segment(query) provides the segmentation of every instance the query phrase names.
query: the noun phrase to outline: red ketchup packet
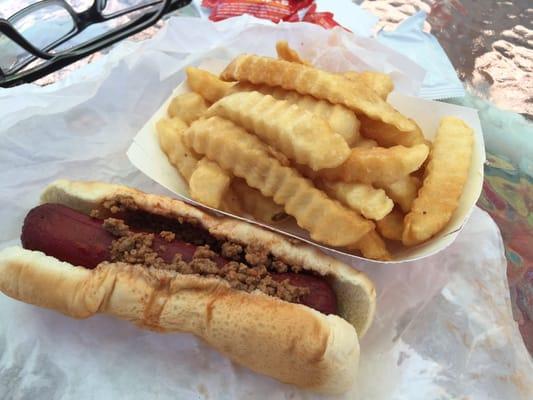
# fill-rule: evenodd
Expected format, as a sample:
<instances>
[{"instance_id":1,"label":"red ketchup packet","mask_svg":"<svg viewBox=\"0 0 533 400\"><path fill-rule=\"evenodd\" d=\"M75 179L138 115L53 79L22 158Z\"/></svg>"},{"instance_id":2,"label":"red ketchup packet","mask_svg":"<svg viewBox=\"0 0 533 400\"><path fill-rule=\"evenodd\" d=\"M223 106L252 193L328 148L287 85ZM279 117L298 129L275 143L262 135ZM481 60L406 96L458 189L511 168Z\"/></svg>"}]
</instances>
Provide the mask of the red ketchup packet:
<instances>
[{"instance_id":1,"label":"red ketchup packet","mask_svg":"<svg viewBox=\"0 0 533 400\"><path fill-rule=\"evenodd\" d=\"M333 18L333 14L329 12L316 12L316 4L313 4L313 0L203 0L202 7L211 8L211 14L209 20L218 21L228 18L245 14L250 14L256 17L270 20L277 23L281 21L296 22L301 21L298 11L311 6L302 20L308 22L318 24L328 29L339 25Z\"/></svg>"},{"instance_id":2,"label":"red ketchup packet","mask_svg":"<svg viewBox=\"0 0 533 400\"><path fill-rule=\"evenodd\" d=\"M302 21L307 22L313 23L321 26L327 29L331 29L337 26L342 26L336 22L333 17L334 17L333 13L329 12L316 12L316 8L317 8L316 4L313 4L304 16Z\"/></svg>"}]
</instances>

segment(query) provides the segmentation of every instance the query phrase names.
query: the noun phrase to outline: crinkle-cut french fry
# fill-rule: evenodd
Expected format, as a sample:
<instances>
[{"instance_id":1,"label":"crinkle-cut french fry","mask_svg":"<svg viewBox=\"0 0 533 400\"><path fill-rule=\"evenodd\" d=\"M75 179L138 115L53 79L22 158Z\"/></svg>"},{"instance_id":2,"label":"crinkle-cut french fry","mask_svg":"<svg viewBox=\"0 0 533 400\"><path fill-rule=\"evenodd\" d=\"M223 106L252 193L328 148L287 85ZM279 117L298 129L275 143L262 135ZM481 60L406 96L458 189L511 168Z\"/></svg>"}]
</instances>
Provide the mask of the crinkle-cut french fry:
<instances>
[{"instance_id":1,"label":"crinkle-cut french fry","mask_svg":"<svg viewBox=\"0 0 533 400\"><path fill-rule=\"evenodd\" d=\"M265 57L250 55L241 55L234 59L221 74L221 78L226 81L236 80L250 82L254 84L266 84L270 86L279 86L285 89L294 90L302 94L308 94L320 99L327 100L335 104L342 104L355 111L394 126L401 131L409 131L415 129L414 123L404 116L387 103L365 84L348 79L340 75L329 73L306 65Z\"/></svg>"},{"instance_id":2,"label":"crinkle-cut french fry","mask_svg":"<svg viewBox=\"0 0 533 400\"><path fill-rule=\"evenodd\" d=\"M222 200L230 184L230 175L219 166L218 164L203 157L197 164L189 180L189 191L191 198L213 208L219 208Z\"/></svg>"},{"instance_id":3,"label":"crinkle-cut french fry","mask_svg":"<svg viewBox=\"0 0 533 400\"><path fill-rule=\"evenodd\" d=\"M385 261L391 260L391 256L387 249L386 244L377 232L373 229L366 234L356 243L347 247L348 250L356 250L360 251L362 255L366 258Z\"/></svg>"},{"instance_id":4,"label":"crinkle-cut french fry","mask_svg":"<svg viewBox=\"0 0 533 400\"><path fill-rule=\"evenodd\" d=\"M166 155L170 162L179 172L184 178L188 182L201 156L186 147L182 141L183 133L187 127L187 124L178 118L163 118L157 122L156 127L160 146L162 150Z\"/></svg>"},{"instance_id":5,"label":"crinkle-cut french fry","mask_svg":"<svg viewBox=\"0 0 533 400\"><path fill-rule=\"evenodd\" d=\"M189 92L176 96L172 99L167 111L169 116L172 118L177 117L189 125L191 123L202 116L207 110L207 105L203 97L198 94L193 92Z\"/></svg>"},{"instance_id":6,"label":"crinkle-cut french fry","mask_svg":"<svg viewBox=\"0 0 533 400\"><path fill-rule=\"evenodd\" d=\"M199 153L203 154L237 176L245 179L248 185L261 191L264 196L272 197L275 203L283 205L287 214L294 216L299 226L309 231L311 239L333 246L344 246L356 242L375 226L372 222L364 219L357 213L346 208L339 203L328 198L326 194L315 188L311 182L303 177L291 168L282 166L276 159L268 155L266 145L258 139L230 121L218 117L196 120L185 132L184 137L185 143Z\"/></svg>"},{"instance_id":7,"label":"crinkle-cut french fry","mask_svg":"<svg viewBox=\"0 0 533 400\"><path fill-rule=\"evenodd\" d=\"M378 147L378 143L375 141L371 139L360 139L356 144L354 147L363 148L367 148Z\"/></svg>"},{"instance_id":8,"label":"crinkle-cut french fry","mask_svg":"<svg viewBox=\"0 0 533 400\"><path fill-rule=\"evenodd\" d=\"M473 136L473 130L463 121L454 117L444 117L440 123L426 169L426 174L417 197L413 202L411 210L406 216L402 240L403 244L407 246L415 245L430 238L441 230L448 222L456 209L465 184L467 180L472 158Z\"/></svg>"},{"instance_id":9,"label":"crinkle-cut french fry","mask_svg":"<svg viewBox=\"0 0 533 400\"><path fill-rule=\"evenodd\" d=\"M342 74L345 77L352 80L361 82L365 84L377 93L382 99L386 100L388 95L394 88L394 84L391 77L387 74L375 71L365 71L361 72L349 71ZM301 57L298 52L291 48L286 41L278 41L276 44L276 51L279 59L291 62L293 62L305 65L312 66L312 64Z\"/></svg>"},{"instance_id":10,"label":"crinkle-cut french fry","mask_svg":"<svg viewBox=\"0 0 533 400\"><path fill-rule=\"evenodd\" d=\"M265 142L284 153L287 157L298 163L310 166L314 170L339 166L349 157L350 150L344 139L338 133L334 132L325 120L295 105L290 105L287 101L277 100L272 96L253 91L232 94L221 99L211 106L206 115L211 116L217 116L228 119L254 133Z\"/></svg>"},{"instance_id":11,"label":"crinkle-cut french fry","mask_svg":"<svg viewBox=\"0 0 533 400\"><path fill-rule=\"evenodd\" d=\"M219 77L207 71L193 67L189 67L186 69L187 79L187 83L191 90L197 93L210 103L213 103L230 93L231 90L235 83L225 82L219 79Z\"/></svg>"},{"instance_id":12,"label":"crinkle-cut french fry","mask_svg":"<svg viewBox=\"0 0 533 400\"><path fill-rule=\"evenodd\" d=\"M210 103L214 103L223 97L235 92L252 91L258 91L264 94L270 95L279 100L286 100L291 104L295 104L299 107L309 111L325 119L333 130L341 135L346 141L348 145L352 145L357 142L360 136L360 123L354 112L343 105L335 104L306 95L302 95L296 92L285 90L279 87L271 87L264 85L258 86L247 83L236 84L222 81L215 75L203 70L190 67L187 71L189 87L195 92L199 94Z\"/></svg>"},{"instance_id":13,"label":"crinkle-cut french fry","mask_svg":"<svg viewBox=\"0 0 533 400\"><path fill-rule=\"evenodd\" d=\"M382 121L371 119L363 115L359 115L358 117L361 123L360 132L365 137L377 141L380 146L389 147L397 145L401 145L409 147L419 144L427 144L427 140L424 137L421 130L418 126L415 121L411 120L413 124L414 128L408 131L402 131L397 129L393 126L382 122Z\"/></svg>"},{"instance_id":14,"label":"crinkle-cut french fry","mask_svg":"<svg viewBox=\"0 0 533 400\"><path fill-rule=\"evenodd\" d=\"M239 197L243 210L256 219L268 223L273 223L281 221L287 218L288 216L285 212L283 206L277 204L269 197L264 196L260 191L249 186L244 179L234 177L230 186L234 193Z\"/></svg>"},{"instance_id":15,"label":"crinkle-cut french fry","mask_svg":"<svg viewBox=\"0 0 533 400\"><path fill-rule=\"evenodd\" d=\"M342 105L338 104L333 104L325 100L320 100L308 95L304 95L278 87L272 87L265 85L256 86L249 83L239 83L231 90L236 91L257 91L266 95L270 95L278 100L285 100L290 104L294 104L326 120L332 129L343 137L349 146L354 145L360 139L360 123L356 115L353 111Z\"/></svg>"},{"instance_id":16,"label":"crinkle-cut french fry","mask_svg":"<svg viewBox=\"0 0 533 400\"><path fill-rule=\"evenodd\" d=\"M421 183L420 179L412 175L408 175L395 182L387 184L382 184L378 183L377 186L382 188L393 201L400 206L404 213L408 213L411 209L412 203L417 196L418 190L420 187Z\"/></svg>"},{"instance_id":17,"label":"crinkle-cut french fry","mask_svg":"<svg viewBox=\"0 0 533 400\"><path fill-rule=\"evenodd\" d=\"M427 157L429 150L425 143L412 147L396 146L388 148L378 147L368 148L352 148L350 156L343 164L338 167L319 171L319 175L326 179L334 181L338 180L346 182L355 182L388 184L396 181L419 169Z\"/></svg>"},{"instance_id":18,"label":"crinkle-cut french fry","mask_svg":"<svg viewBox=\"0 0 533 400\"><path fill-rule=\"evenodd\" d=\"M292 163L291 166L296 169L299 173L305 177L314 181L317 180L321 180L319 176L319 172L313 170L309 167L308 166L295 163Z\"/></svg>"},{"instance_id":19,"label":"crinkle-cut french fry","mask_svg":"<svg viewBox=\"0 0 533 400\"><path fill-rule=\"evenodd\" d=\"M390 75L375 71L365 71L361 72L349 71L342 74L345 77L352 80L361 82L365 84L377 93L382 99L386 100L388 96L394 89L394 84ZM312 64L304 59L293 49L289 46L287 41L278 41L276 44L276 51L279 59L291 62L293 62L305 65L312 66Z\"/></svg>"},{"instance_id":20,"label":"crinkle-cut french fry","mask_svg":"<svg viewBox=\"0 0 533 400\"><path fill-rule=\"evenodd\" d=\"M351 183L340 182L322 181L316 185L322 189L332 197L340 201L341 203L358 212L368 219L378 220L390 213L394 206L393 201L386 195L384 190L374 188L368 184L351 182Z\"/></svg>"},{"instance_id":21,"label":"crinkle-cut french fry","mask_svg":"<svg viewBox=\"0 0 533 400\"><path fill-rule=\"evenodd\" d=\"M282 152L273 147L274 146L267 145L267 150L269 155L275 158L279 161L281 165L285 166L289 166L292 164L291 163L287 156Z\"/></svg>"},{"instance_id":22,"label":"crinkle-cut french fry","mask_svg":"<svg viewBox=\"0 0 533 400\"><path fill-rule=\"evenodd\" d=\"M404 225L404 215L399 209L395 208L395 209L383 218L376 222L378 232L385 238L392 240L401 241Z\"/></svg>"},{"instance_id":23,"label":"crinkle-cut french fry","mask_svg":"<svg viewBox=\"0 0 533 400\"><path fill-rule=\"evenodd\" d=\"M279 59L291 62L299 63L305 65L311 65L309 62L301 58L299 54L294 50L290 48L287 41L278 41L276 44L276 51Z\"/></svg>"},{"instance_id":24,"label":"crinkle-cut french fry","mask_svg":"<svg viewBox=\"0 0 533 400\"><path fill-rule=\"evenodd\" d=\"M360 72L351 71L343 73L346 78L364 83L380 96L385 101L394 88L394 84L390 76L387 74L374 71L366 71Z\"/></svg>"},{"instance_id":25,"label":"crinkle-cut french fry","mask_svg":"<svg viewBox=\"0 0 533 400\"><path fill-rule=\"evenodd\" d=\"M233 190L230 183L230 187L226 191L220 202L220 209L235 215L243 215L244 211L238 196ZM233 177L231 180L231 182L237 178Z\"/></svg>"},{"instance_id":26,"label":"crinkle-cut french fry","mask_svg":"<svg viewBox=\"0 0 533 400\"><path fill-rule=\"evenodd\" d=\"M375 71L365 71L361 72L349 71L342 74L341 75L349 79L363 83L373 90L385 101L394 88L394 84L391 77L387 74ZM286 41L278 41L276 44L276 51L279 59L291 62L293 62L305 65L312 66L312 64L301 57L298 52L291 48Z\"/></svg>"}]
</instances>

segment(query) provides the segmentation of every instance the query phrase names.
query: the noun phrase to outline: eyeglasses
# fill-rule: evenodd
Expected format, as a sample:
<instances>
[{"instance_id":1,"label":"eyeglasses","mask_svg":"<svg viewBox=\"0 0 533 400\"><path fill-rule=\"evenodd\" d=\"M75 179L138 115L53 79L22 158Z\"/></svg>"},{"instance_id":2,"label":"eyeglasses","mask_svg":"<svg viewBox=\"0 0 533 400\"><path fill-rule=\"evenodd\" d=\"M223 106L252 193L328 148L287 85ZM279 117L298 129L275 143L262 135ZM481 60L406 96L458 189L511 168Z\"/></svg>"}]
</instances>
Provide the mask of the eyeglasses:
<instances>
[{"instance_id":1,"label":"eyeglasses","mask_svg":"<svg viewBox=\"0 0 533 400\"><path fill-rule=\"evenodd\" d=\"M116 10L116 4L111 7L107 0L95 0L90 8L82 12L76 12L65 0L43 0L22 9L7 19L0 18L0 87L10 87L34 81L60 69L76 61L145 29L154 24L164 15L190 4L192 0L144 0L129 1L135 5Z\"/></svg>"}]
</instances>

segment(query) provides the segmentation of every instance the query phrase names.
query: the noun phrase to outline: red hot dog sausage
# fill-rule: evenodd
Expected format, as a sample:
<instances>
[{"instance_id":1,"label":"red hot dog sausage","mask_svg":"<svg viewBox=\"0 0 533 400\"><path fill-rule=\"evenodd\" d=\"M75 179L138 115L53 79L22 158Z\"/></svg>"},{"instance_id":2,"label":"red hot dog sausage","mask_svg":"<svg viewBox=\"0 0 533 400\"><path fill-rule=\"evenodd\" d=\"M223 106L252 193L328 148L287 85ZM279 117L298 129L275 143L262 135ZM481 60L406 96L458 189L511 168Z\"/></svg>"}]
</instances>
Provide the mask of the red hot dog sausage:
<instances>
[{"instance_id":1,"label":"red hot dog sausage","mask_svg":"<svg viewBox=\"0 0 533 400\"><path fill-rule=\"evenodd\" d=\"M102 228L102 221L89 217L70 208L57 204L43 204L31 210L26 216L22 229L21 239L23 247L27 249L41 251L62 261L92 269L102 262L111 259L110 246L115 237Z\"/></svg>"},{"instance_id":2,"label":"red hot dog sausage","mask_svg":"<svg viewBox=\"0 0 533 400\"><path fill-rule=\"evenodd\" d=\"M110 246L116 238L102 227L102 220L90 217L68 207L57 204L44 204L31 210L25 219L22 231L21 240L24 248L32 250L38 250L72 264L91 269L96 267L99 263L111 260ZM169 242L156 235L153 242L153 247L165 262L170 263L176 253L181 254L184 261L191 261L197 247L188 243L176 240ZM226 264L221 257L217 262L220 266Z\"/></svg>"},{"instance_id":3,"label":"red hot dog sausage","mask_svg":"<svg viewBox=\"0 0 533 400\"><path fill-rule=\"evenodd\" d=\"M309 294L304 295L300 300L301 303L305 305L320 311L326 314L335 314L337 311L337 300L333 291L325 279L317 276L299 273L273 273L271 278L279 282L287 279L291 285L301 287L309 288Z\"/></svg>"}]
</instances>

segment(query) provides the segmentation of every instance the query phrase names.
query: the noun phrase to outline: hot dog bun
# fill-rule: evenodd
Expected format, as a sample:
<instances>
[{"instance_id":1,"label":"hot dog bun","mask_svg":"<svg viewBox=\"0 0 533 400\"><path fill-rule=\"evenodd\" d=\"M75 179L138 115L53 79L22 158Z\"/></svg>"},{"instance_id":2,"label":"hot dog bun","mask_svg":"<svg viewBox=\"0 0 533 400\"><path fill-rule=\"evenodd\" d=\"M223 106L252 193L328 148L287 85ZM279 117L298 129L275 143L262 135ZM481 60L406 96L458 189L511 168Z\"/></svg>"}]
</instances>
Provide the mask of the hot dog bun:
<instances>
[{"instance_id":1,"label":"hot dog bun","mask_svg":"<svg viewBox=\"0 0 533 400\"><path fill-rule=\"evenodd\" d=\"M47 187L42 196L42 202L60 203L86 213L100 205L105 200L119 195L130 196L140 209L167 217L195 219L214 236L227 238L245 244L258 242L269 249L273 255L289 264L302 265L327 277L337 295L340 316L323 314L304 305L289 303L259 292L249 293L232 289L225 281L193 275L181 275L174 272L120 263L103 263L93 270L77 267L39 252L13 247L0 251L0 291L18 300L55 310L76 318L86 318L98 313L104 313L128 320L142 327L163 332L187 332L198 336L233 360L256 371L298 386L322 392L337 393L344 391L353 384L359 359L359 339L369 327L375 310L375 288L365 275L305 244L293 243L283 236L237 220L215 217L177 200L143 193L123 186L92 182L74 182L59 180Z\"/></svg>"}]
</instances>

